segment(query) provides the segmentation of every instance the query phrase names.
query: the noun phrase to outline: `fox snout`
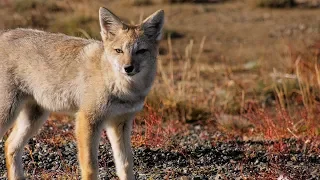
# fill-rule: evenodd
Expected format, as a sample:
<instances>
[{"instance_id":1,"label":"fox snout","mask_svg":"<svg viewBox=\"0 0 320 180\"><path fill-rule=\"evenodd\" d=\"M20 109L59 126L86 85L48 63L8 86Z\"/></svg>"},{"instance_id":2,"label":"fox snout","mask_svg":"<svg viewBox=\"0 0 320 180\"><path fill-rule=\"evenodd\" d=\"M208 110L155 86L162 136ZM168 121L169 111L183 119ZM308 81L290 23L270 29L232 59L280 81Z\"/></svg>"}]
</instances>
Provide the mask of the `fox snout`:
<instances>
[{"instance_id":1,"label":"fox snout","mask_svg":"<svg viewBox=\"0 0 320 180\"><path fill-rule=\"evenodd\" d=\"M140 67L139 63L132 63L128 64L124 64L122 67L122 73L128 76L133 76L138 73L140 72Z\"/></svg>"},{"instance_id":2,"label":"fox snout","mask_svg":"<svg viewBox=\"0 0 320 180\"><path fill-rule=\"evenodd\" d=\"M129 75L132 75L133 74L135 69L134 65L124 65L123 68L124 72Z\"/></svg>"}]
</instances>

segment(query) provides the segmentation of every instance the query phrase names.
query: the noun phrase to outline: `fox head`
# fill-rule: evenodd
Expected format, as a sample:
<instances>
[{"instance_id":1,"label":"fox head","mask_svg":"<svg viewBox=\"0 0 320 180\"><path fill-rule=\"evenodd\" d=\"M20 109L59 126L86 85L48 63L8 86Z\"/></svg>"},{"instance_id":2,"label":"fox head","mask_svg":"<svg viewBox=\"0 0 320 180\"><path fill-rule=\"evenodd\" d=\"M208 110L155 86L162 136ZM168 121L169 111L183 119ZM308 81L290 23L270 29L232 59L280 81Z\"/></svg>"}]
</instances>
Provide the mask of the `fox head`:
<instances>
[{"instance_id":1,"label":"fox head","mask_svg":"<svg viewBox=\"0 0 320 180\"><path fill-rule=\"evenodd\" d=\"M158 52L158 42L161 38L162 30L164 22L164 11L160 10L156 12L144 20L141 24L135 25L129 25L124 23L115 15L110 11L105 8L101 7L99 11L99 16L101 31L101 36L103 41L105 52L106 58L110 61L112 65L114 70L125 76L130 77L138 76L138 74L146 74L151 69L155 69L156 63L156 59Z\"/></svg>"}]
</instances>

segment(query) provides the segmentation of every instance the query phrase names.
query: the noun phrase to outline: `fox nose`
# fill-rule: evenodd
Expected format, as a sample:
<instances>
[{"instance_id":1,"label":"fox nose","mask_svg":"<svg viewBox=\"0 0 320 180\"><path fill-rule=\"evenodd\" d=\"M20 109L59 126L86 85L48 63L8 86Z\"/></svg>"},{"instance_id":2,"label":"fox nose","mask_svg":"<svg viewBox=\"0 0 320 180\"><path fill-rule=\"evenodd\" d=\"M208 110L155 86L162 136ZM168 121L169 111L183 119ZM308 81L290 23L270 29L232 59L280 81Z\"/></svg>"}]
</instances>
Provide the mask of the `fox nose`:
<instances>
[{"instance_id":1,"label":"fox nose","mask_svg":"<svg viewBox=\"0 0 320 180\"><path fill-rule=\"evenodd\" d=\"M130 73L133 72L134 68L134 66L130 65L126 65L125 64L124 69L126 73Z\"/></svg>"}]
</instances>

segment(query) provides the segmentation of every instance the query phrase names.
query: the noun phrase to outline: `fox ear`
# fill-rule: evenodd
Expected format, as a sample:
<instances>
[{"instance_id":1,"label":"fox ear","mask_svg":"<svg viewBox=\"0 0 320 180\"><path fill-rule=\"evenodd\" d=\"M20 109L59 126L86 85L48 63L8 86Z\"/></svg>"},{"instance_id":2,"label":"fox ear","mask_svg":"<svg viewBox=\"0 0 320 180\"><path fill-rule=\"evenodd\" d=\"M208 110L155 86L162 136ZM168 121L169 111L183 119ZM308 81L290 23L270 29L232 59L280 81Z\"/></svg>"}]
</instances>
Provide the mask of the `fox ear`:
<instances>
[{"instance_id":1,"label":"fox ear","mask_svg":"<svg viewBox=\"0 0 320 180\"><path fill-rule=\"evenodd\" d=\"M148 38L157 40L157 41L161 40L162 30L164 22L164 11L162 10L158 10L143 21L142 26L142 30L143 28L144 33Z\"/></svg>"},{"instance_id":2,"label":"fox ear","mask_svg":"<svg viewBox=\"0 0 320 180\"><path fill-rule=\"evenodd\" d=\"M100 7L99 12L99 18L101 31L101 35L103 39L105 39L116 34L118 30L123 29L124 24L123 24L119 18L110 11L107 9L103 7Z\"/></svg>"}]
</instances>

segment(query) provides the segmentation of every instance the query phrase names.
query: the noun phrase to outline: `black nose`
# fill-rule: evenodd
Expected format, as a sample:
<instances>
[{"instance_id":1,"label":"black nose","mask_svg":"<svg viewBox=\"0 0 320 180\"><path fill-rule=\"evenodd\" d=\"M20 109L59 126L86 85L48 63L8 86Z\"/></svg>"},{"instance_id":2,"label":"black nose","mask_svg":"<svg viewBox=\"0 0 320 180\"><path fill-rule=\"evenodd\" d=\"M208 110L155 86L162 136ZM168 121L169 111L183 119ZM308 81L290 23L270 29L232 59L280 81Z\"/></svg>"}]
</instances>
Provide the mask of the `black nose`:
<instances>
[{"instance_id":1,"label":"black nose","mask_svg":"<svg viewBox=\"0 0 320 180\"><path fill-rule=\"evenodd\" d=\"M130 73L133 72L134 68L134 66L130 65L126 65L125 64L124 69L126 73Z\"/></svg>"}]
</instances>

